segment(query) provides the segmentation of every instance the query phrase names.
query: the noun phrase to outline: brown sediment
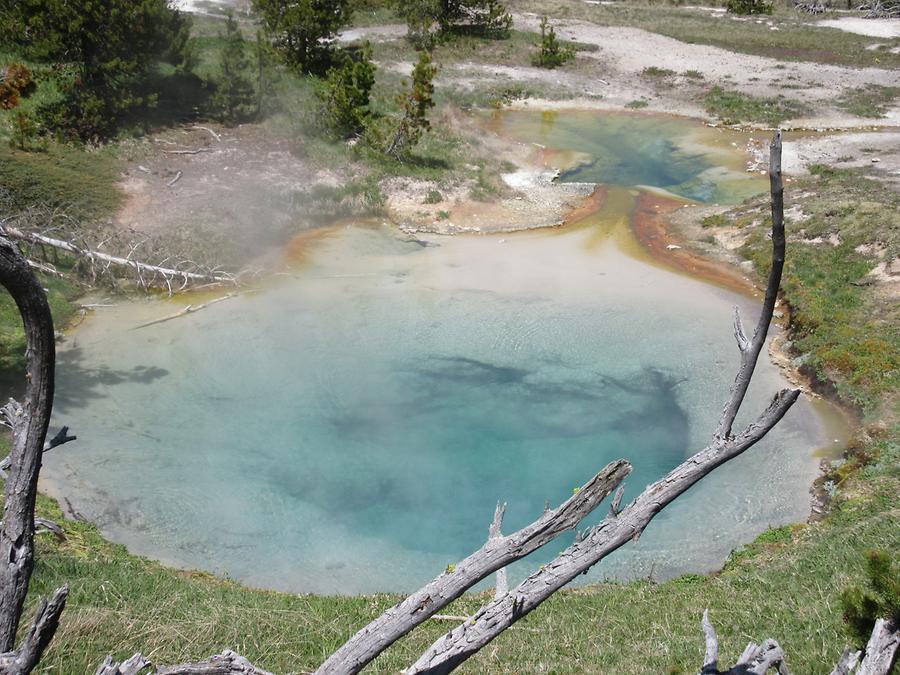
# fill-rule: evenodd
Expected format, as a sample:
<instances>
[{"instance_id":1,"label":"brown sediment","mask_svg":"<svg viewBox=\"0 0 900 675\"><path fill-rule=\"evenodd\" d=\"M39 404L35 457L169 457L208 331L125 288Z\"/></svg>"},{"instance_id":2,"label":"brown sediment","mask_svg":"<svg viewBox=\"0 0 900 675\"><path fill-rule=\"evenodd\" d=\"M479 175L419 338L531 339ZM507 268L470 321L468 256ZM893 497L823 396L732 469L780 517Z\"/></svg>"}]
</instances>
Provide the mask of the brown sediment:
<instances>
[{"instance_id":1,"label":"brown sediment","mask_svg":"<svg viewBox=\"0 0 900 675\"><path fill-rule=\"evenodd\" d=\"M709 259L687 248L688 242L678 237L671 227L667 215L684 206L685 201L649 192L643 190L637 198L632 219L632 229L637 240L650 256L656 261L679 271L728 289L749 295L755 294L758 290L754 281L727 263Z\"/></svg>"},{"instance_id":2,"label":"brown sediment","mask_svg":"<svg viewBox=\"0 0 900 675\"><path fill-rule=\"evenodd\" d=\"M569 212L566 216L564 221L564 225L570 225L582 220L599 210L608 196L608 186L604 184L598 184L590 195L584 198L581 203Z\"/></svg>"},{"instance_id":3,"label":"brown sediment","mask_svg":"<svg viewBox=\"0 0 900 675\"><path fill-rule=\"evenodd\" d=\"M330 237L344 224L357 221L348 221L344 223L338 222L326 227L318 227L307 230L292 237L282 250L278 267L290 269L302 265L307 262L315 247L322 241Z\"/></svg>"}]
</instances>

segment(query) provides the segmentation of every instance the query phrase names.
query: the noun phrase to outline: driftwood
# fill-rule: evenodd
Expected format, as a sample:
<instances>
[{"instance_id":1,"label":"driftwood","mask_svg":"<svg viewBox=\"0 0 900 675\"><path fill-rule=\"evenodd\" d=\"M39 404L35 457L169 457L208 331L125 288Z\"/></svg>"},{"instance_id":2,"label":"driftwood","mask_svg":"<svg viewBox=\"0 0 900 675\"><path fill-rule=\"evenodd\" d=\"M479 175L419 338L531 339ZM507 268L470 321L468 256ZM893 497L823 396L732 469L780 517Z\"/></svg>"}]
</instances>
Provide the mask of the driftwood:
<instances>
[{"instance_id":1,"label":"driftwood","mask_svg":"<svg viewBox=\"0 0 900 675\"><path fill-rule=\"evenodd\" d=\"M527 555L553 540L563 532L572 530L608 496L631 471L631 465L622 459L611 463L555 510L547 511L535 522L510 535L489 538L483 547L455 565L448 566L445 572L373 621L354 636L322 664L317 673L356 673L394 642L459 597L468 589L492 573Z\"/></svg>"},{"instance_id":2,"label":"driftwood","mask_svg":"<svg viewBox=\"0 0 900 675\"><path fill-rule=\"evenodd\" d=\"M39 604L32 626L18 650L0 654L0 672L4 675L27 675L37 666L45 650L54 636L59 624L59 620L65 606L69 591L67 585L55 591L49 600L45 598Z\"/></svg>"},{"instance_id":3,"label":"driftwood","mask_svg":"<svg viewBox=\"0 0 900 675\"><path fill-rule=\"evenodd\" d=\"M199 305L188 305L178 312L156 319L146 322L135 327L135 330L166 322L178 318L191 314L210 306L237 296L239 293L231 293Z\"/></svg>"},{"instance_id":4,"label":"driftwood","mask_svg":"<svg viewBox=\"0 0 900 675\"><path fill-rule=\"evenodd\" d=\"M183 290L192 282L235 283L237 279L233 275L223 272L193 272L149 264L134 260L129 257L124 258L81 247L72 242L46 236L38 233L22 231L7 224L0 228L0 234L15 239L34 244L45 245L62 250L92 261L99 261L107 264L131 268L143 279L141 275L148 274L162 276L171 293L172 289L172 281L178 279L182 280L182 284L179 290Z\"/></svg>"},{"instance_id":5,"label":"driftwood","mask_svg":"<svg viewBox=\"0 0 900 675\"><path fill-rule=\"evenodd\" d=\"M896 18L900 17L900 0L869 0L858 7L858 10L866 12L866 18L871 18L875 19L882 18Z\"/></svg>"},{"instance_id":6,"label":"driftwood","mask_svg":"<svg viewBox=\"0 0 900 675\"><path fill-rule=\"evenodd\" d=\"M900 655L900 627L886 619L878 619L865 649L865 655L856 675L886 675L891 672Z\"/></svg>"}]
</instances>

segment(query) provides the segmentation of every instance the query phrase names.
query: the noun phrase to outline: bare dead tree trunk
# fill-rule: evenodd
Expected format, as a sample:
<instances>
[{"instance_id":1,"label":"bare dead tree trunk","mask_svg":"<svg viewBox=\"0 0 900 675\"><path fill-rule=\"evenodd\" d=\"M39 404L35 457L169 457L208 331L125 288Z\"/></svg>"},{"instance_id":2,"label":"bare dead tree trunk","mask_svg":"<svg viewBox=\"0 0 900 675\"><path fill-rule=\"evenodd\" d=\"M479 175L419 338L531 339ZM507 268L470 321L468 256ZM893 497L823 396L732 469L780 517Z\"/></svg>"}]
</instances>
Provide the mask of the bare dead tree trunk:
<instances>
[{"instance_id":1,"label":"bare dead tree trunk","mask_svg":"<svg viewBox=\"0 0 900 675\"><path fill-rule=\"evenodd\" d=\"M52 404L54 387L55 339L52 318L44 291L16 246L0 236L0 282L14 299L22 317L27 344L26 361L26 390L22 405L11 420L13 440L0 535L0 653L12 650L33 567L34 510L37 491L37 481Z\"/></svg>"}]
</instances>

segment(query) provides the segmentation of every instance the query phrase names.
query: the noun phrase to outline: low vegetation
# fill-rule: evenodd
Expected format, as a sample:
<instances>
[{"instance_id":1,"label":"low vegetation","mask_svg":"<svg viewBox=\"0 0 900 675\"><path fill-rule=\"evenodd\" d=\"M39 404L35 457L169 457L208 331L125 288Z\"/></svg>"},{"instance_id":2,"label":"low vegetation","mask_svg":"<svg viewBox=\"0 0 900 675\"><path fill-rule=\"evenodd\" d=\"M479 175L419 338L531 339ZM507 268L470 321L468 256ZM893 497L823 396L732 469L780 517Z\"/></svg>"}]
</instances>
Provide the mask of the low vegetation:
<instances>
[{"instance_id":1,"label":"low vegetation","mask_svg":"<svg viewBox=\"0 0 900 675\"><path fill-rule=\"evenodd\" d=\"M900 196L888 185L864 176L859 170L820 167L813 167L813 176L795 185L794 192L808 195L800 202L803 218L792 225L791 250L787 261L783 285L792 313L792 344L804 369L819 381L833 382L841 399L869 418L891 413L884 408L900 388L900 345L896 333L900 310L890 297L877 291L877 278L870 275L876 267L900 255ZM764 270L766 265L764 236L765 206L755 203L734 214L738 227L750 228L751 235L742 252Z\"/></svg>"},{"instance_id":2,"label":"low vegetation","mask_svg":"<svg viewBox=\"0 0 900 675\"><path fill-rule=\"evenodd\" d=\"M900 95L900 87L887 87L876 85L869 85L847 91L838 98L836 102L837 107L853 115L870 118L882 118Z\"/></svg>"},{"instance_id":3,"label":"low vegetation","mask_svg":"<svg viewBox=\"0 0 900 675\"><path fill-rule=\"evenodd\" d=\"M785 120L802 116L808 110L801 102L780 96L765 98L755 97L736 91L724 89L716 85L705 95L704 100L707 112L719 118L726 124L739 124L743 122L750 122L777 128Z\"/></svg>"}]
</instances>

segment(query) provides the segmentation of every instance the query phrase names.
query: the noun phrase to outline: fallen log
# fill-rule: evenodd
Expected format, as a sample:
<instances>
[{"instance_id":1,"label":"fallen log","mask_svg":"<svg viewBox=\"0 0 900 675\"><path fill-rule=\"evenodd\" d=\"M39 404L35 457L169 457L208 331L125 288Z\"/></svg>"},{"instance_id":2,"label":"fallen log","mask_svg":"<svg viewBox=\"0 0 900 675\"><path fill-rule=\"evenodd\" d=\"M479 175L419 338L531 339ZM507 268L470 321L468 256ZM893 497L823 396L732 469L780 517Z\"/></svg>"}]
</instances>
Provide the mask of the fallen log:
<instances>
[{"instance_id":1,"label":"fallen log","mask_svg":"<svg viewBox=\"0 0 900 675\"><path fill-rule=\"evenodd\" d=\"M160 275L165 279L183 279L186 285L189 281L224 283L235 283L235 276L222 272L213 272L209 273L193 272L153 265L92 250L82 248L71 242L53 238L37 233L23 231L5 224L0 229L0 233L11 238L35 244L41 244L49 246L93 260L98 260L109 264L131 268L139 273L151 273Z\"/></svg>"}]
</instances>

